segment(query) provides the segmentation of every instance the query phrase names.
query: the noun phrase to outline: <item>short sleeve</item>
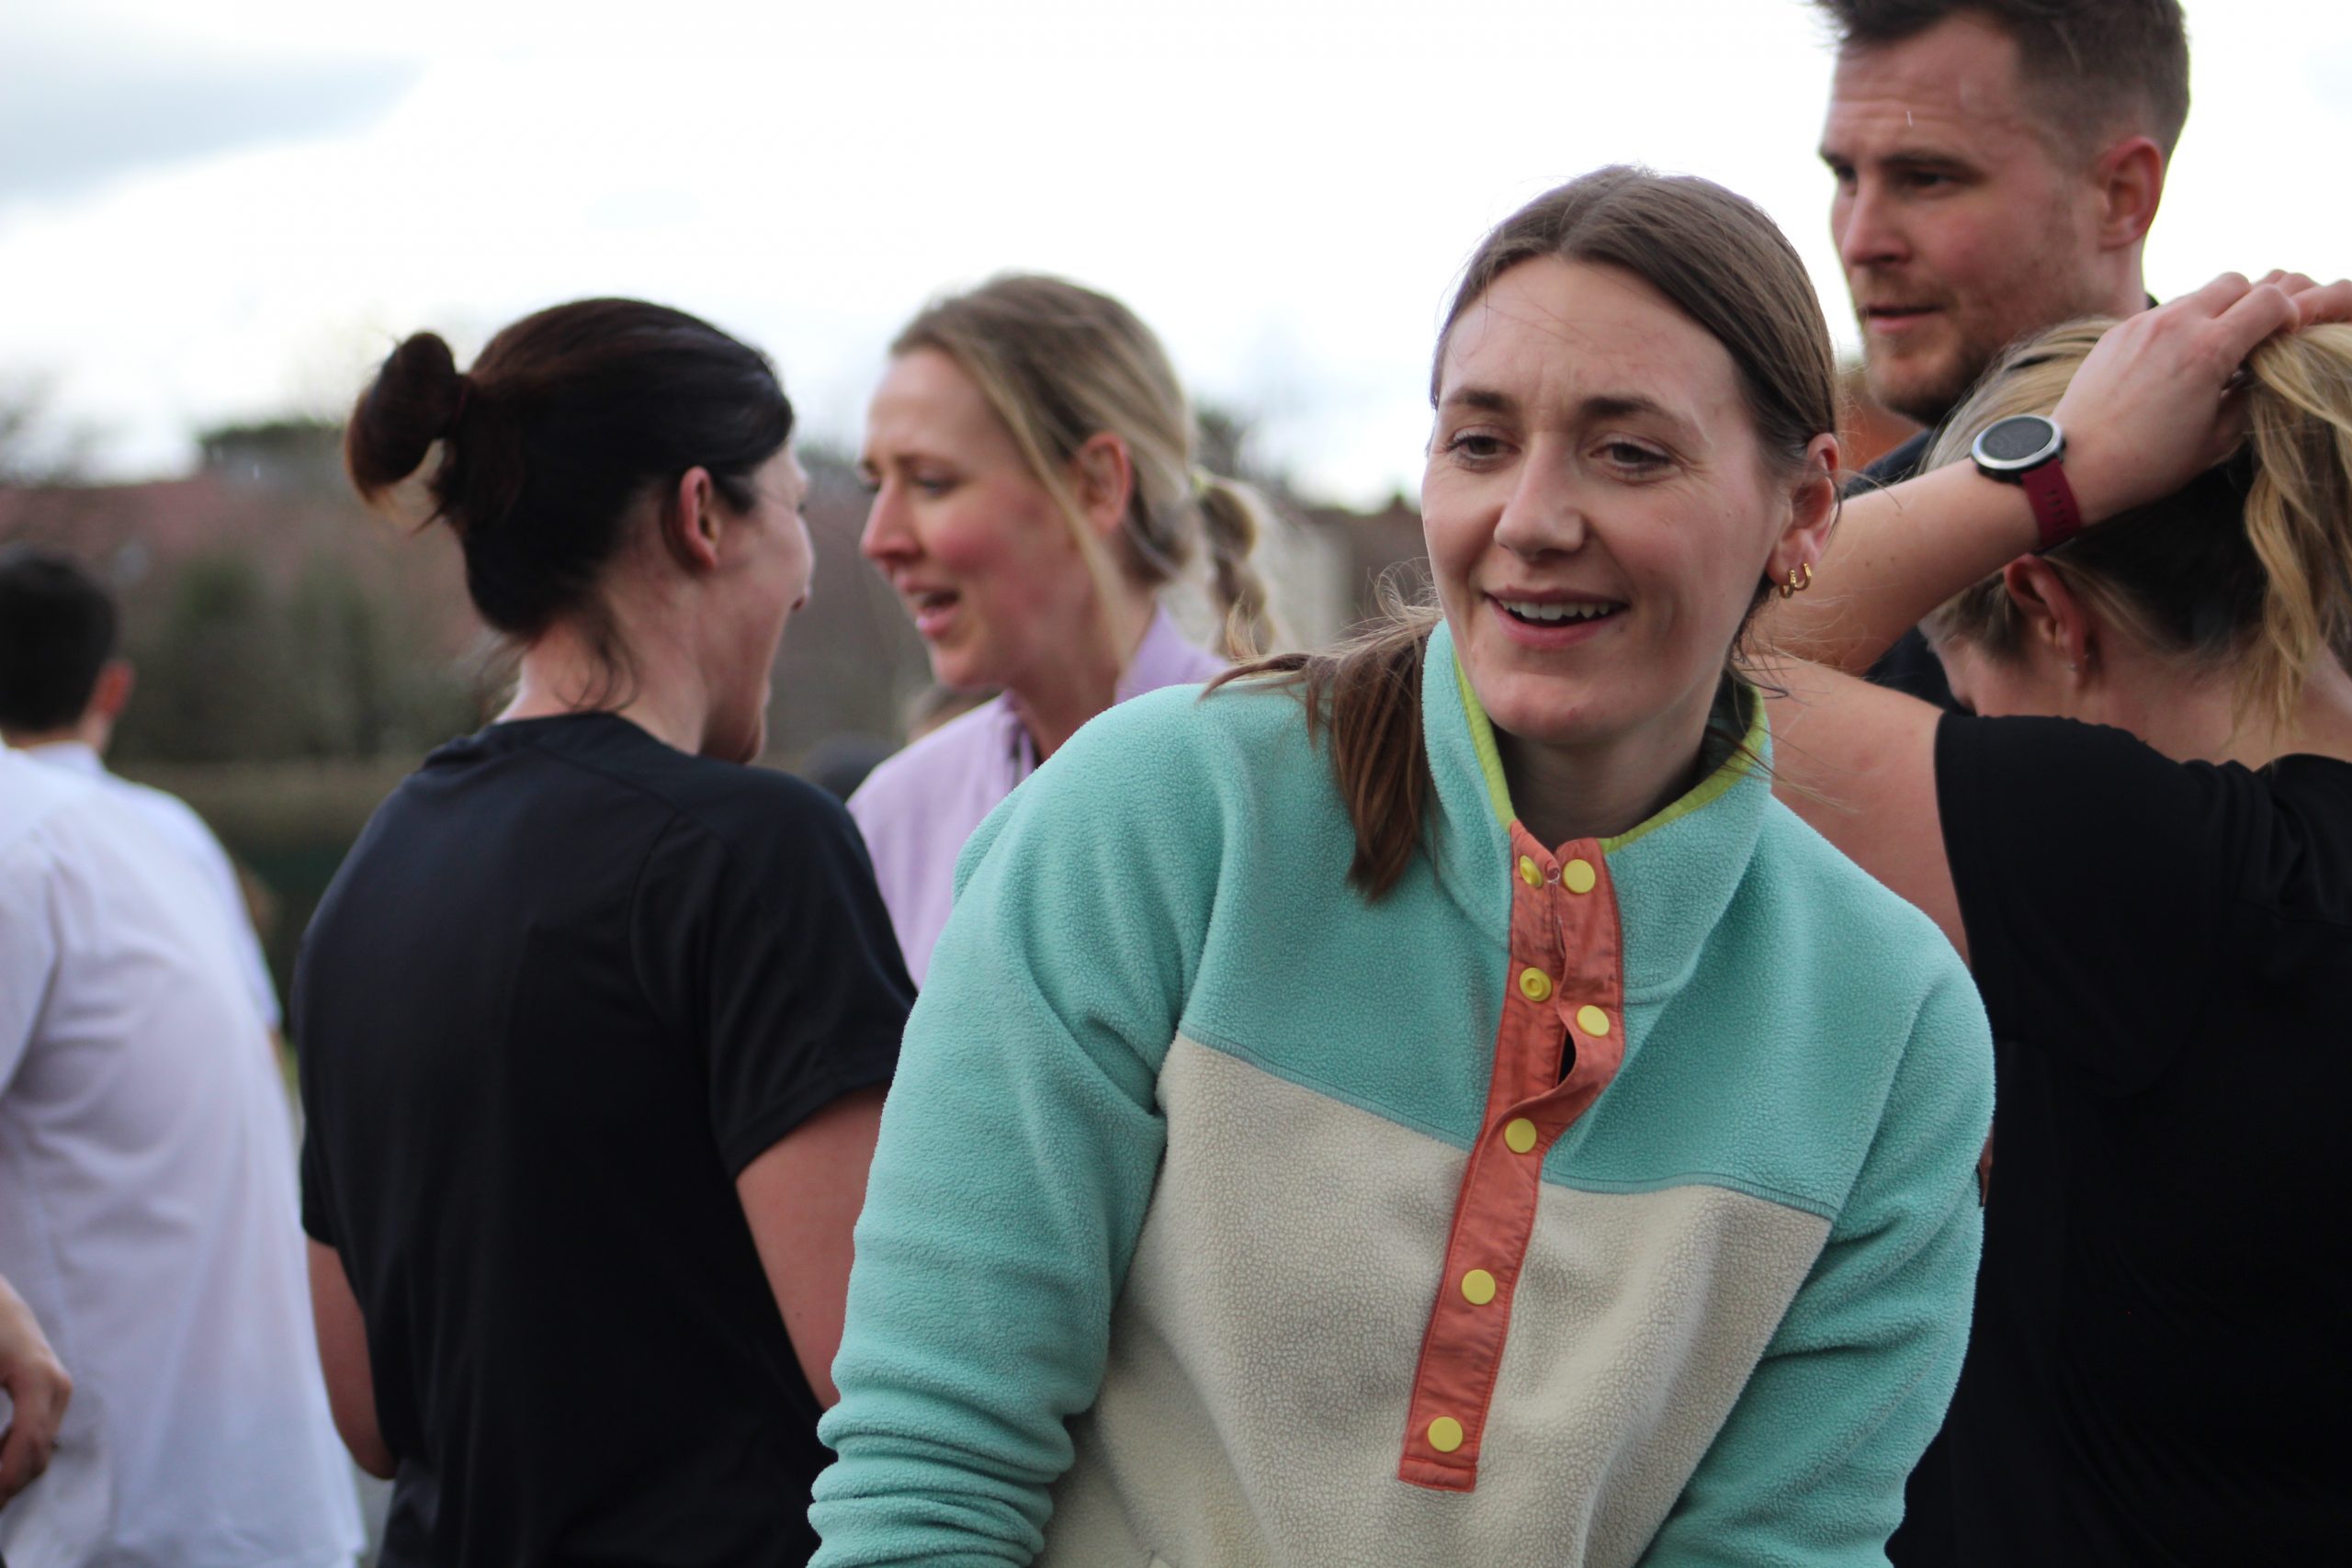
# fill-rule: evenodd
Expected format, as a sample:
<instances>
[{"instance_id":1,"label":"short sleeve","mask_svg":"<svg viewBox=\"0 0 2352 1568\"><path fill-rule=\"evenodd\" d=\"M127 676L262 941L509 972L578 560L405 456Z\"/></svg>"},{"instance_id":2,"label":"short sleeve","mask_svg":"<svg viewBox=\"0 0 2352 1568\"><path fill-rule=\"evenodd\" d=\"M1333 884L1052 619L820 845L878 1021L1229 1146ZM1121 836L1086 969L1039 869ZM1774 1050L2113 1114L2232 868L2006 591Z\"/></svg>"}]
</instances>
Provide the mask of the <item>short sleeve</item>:
<instances>
[{"instance_id":1,"label":"short sleeve","mask_svg":"<svg viewBox=\"0 0 2352 1568\"><path fill-rule=\"evenodd\" d=\"M2052 718L1951 716L1939 721L1935 769L1943 835L1975 976L1998 1039L2064 1054L2116 1091L2137 1088L2162 1071L2211 989L2215 954L2235 899L2232 868L2242 863L2250 794L2260 786L2242 769L2172 761L2125 731Z\"/></svg>"},{"instance_id":2,"label":"short sleeve","mask_svg":"<svg viewBox=\"0 0 2352 1568\"><path fill-rule=\"evenodd\" d=\"M797 781L769 774L721 817L684 815L673 823L653 852L637 904L633 941L645 987L663 1012L681 1021L703 1056L713 1137L731 1177L805 1121L842 1095L889 1082L913 992L861 837L839 803Z\"/></svg>"}]
</instances>

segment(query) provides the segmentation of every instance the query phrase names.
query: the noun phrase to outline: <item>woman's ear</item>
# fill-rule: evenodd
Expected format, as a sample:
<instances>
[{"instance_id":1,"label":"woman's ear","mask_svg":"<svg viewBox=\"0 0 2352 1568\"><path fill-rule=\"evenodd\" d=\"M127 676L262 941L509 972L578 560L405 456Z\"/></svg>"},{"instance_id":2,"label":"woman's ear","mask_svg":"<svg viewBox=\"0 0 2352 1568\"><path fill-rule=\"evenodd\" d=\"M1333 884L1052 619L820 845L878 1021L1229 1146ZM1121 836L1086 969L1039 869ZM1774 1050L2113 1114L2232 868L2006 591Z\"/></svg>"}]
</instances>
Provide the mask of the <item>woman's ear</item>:
<instances>
[{"instance_id":1,"label":"woman's ear","mask_svg":"<svg viewBox=\"0 0 2352 1568\"><path fill-rule=\"evenodd\" d=\"M2003 583L2020 617L2025 647L2051 656L2078 681L2087 679L2096 668L2100 630L2089 605L2074 590L2063 574L2039 555L2026 555L2012 560L2003 570Z\"/></svg>"},{"instance_id":2,"label":"woman's ear","mask_svg":"<svg viewBox=\"0 0 2352 1568\"><path fill-rule=\"evenodd\" d=\"M1825 433L1815 437L1807 446L1801 468L1788 491L1789 517L1769 561L1770 580L1777 584L1787 581L1792 572L1802 572L1821 561L1838 514L1839 496L1838 481L1839 450L1836 436Z\"/></svg>"},{"instance_id":3,"label":"woman's ear","mask_svg":"<svg viewBox=\"0 0 2352 1568\"><path fill-rule=\"evenodd\" d=\"M657 524L668 553L689 572L714 570L719 563L720 500L708 469L696 466L682 475L672 491L662 498Z\"/></svg>"},{"instance_id":4,"label":"woman's ear","mask_svg":"<svg viewBox=\"0 0 2352 1568\"><path fill-rule=\"evenodd\" d=\"M1123 437L1106 430L1091 435L1069 464L1073 493L1083 514L1097 536L1107 539L1123 525L1134 495L1134 476L1130 451Z\"/></svg>"}]
</instances>

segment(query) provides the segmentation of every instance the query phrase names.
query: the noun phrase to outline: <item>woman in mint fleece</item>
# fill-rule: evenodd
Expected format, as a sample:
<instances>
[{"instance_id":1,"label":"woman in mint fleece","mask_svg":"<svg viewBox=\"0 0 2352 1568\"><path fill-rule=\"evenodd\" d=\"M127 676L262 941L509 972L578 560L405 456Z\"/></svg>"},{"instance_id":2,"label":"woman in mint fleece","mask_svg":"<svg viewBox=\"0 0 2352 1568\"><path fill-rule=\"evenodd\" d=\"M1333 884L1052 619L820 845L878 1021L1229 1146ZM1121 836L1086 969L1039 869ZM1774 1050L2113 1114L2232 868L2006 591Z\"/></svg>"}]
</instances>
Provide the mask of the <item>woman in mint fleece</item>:
<instances>
[{"instance_id":1,"label":"woman in mint fleece","mask_svg":"<svg viewBox=\"0 0 2352 1568\"><path fill-rule=\"evenodd\" d=\"M1803 588L1835 512L1835 361L1802 264L1766 217L1718 186L1614 169L1555 190L1501 225L1472 262L1440 342L1424 513L1442 616L1408 615L1339 654L1270 661L1208 696L1170 689L1091 723L985 823L962 857L958 898L909 1030L858 1231L836 1406L820 1430L840 1456L815 1489L820 1564L1841 1564L1882 1562L1907 1473L1944 1413L1962 1353L1981 1230L1973 1170L1991 1110L1990 1040L1966 973L1940 935L1772 800L1761 705L1727 660L1770 587Z\"/></svg>"}]
</instances>

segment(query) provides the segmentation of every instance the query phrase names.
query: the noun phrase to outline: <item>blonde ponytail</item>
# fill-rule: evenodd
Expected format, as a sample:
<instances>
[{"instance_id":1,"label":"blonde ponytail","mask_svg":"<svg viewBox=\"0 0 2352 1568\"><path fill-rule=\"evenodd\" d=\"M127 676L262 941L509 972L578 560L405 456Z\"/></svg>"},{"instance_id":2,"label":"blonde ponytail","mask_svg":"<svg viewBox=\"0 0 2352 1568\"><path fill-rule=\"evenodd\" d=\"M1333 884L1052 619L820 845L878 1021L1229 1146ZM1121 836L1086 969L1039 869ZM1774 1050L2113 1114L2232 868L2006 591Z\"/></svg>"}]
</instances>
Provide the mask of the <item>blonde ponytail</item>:
<instances>
[{"instance_id":1,"label":"blonde ponytail","mask_svg":"<svg viewBox=\"0 0 2352 1568\"><path fill-rule=\"evenodd\" d=\"M2315 660L2352 655L2352 326L2328 325L2271 338L2249 359L2249 441L2236 460L2200 477L2172 497L2077 535L2044 558L2076 592L2154 649L2182 658L2201 670L2231 669L2240 714L2283 727L2290 720ZM1928 467L1962 460L1975 433L2001 416L2053 410L2081 363L2111 322L2090 321L2061 327L2012 349L1949 419L1931 446ZM1998 575L1972 585L1934 612L1925 624L1932 641L1964 641L1992 658L2014 658L2022 645L2023 624Z\"/></svg>"},{"instance_id":2,"label":"blonde ponytail","mask_svg":"<svg viewBox=\"0 0 2352 1568\"><path fill-rule=\"evenodd\" d=\"M1271 506L1255 489L1233 479L1195 469L1194 487L1211 570L1211 585L1223 615L1223 652L1236 662L1255 659L1272 646L1275 637L1267 587L1251 558L1256 546L1275 522Z\"/></svg>"},{"instance_id":3,"label":"blonde ponytail","mask_svg":"<svg viewBox=\"0 0 2352 1568\"><path fill-rule=\"evenodd\" d=\"M2285 723L2292 714L2307 671L2323 654L2342 659L2352 643L2352 326L2324 326L2267 341L2251 358L2250 439L2255 472L2245 512L2246 536L2266 576L2258 638L2243 674L2242 700Z\"/></svg>"}]
</instances>

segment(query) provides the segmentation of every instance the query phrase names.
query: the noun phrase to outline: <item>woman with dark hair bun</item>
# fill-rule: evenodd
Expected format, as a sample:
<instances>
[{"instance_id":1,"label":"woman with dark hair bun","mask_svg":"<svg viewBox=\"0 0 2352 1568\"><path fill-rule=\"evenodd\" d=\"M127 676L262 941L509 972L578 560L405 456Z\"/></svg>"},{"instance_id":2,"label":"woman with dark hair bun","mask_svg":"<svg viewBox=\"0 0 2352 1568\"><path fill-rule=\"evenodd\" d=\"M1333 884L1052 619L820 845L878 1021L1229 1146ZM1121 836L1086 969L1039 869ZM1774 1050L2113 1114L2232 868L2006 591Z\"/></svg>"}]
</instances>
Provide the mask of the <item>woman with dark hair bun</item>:
<instances>
[{"instance_id":1,"label":"woman with dark hair bun","mask_svg":"<svg viewBox=\"0 0 2352 1568\"><path fill-rule=\"evenodd\" d=\"M317 1327L337 1425L362 1466L396 1480L381 1562L798 1564L815 1546L804 1516L842 1310L852 1227L910 989L855 828L830 796L784 773L756 770L777 640L811 579L790 406L763 355L693 316L634 300L595 299L548 309L499 333L467 373L432 333L401 343L356 403L345 440L351 478L372 502L424 468L434 515L458 534L474 605L521 649L517 693L495 723L435 752L381 807L333 883L304 944L293 1001L307 1118L302 1181Z\"/></svg>"}]
</instances>

